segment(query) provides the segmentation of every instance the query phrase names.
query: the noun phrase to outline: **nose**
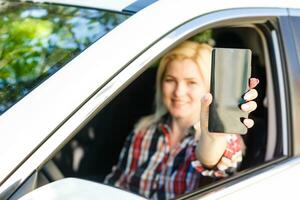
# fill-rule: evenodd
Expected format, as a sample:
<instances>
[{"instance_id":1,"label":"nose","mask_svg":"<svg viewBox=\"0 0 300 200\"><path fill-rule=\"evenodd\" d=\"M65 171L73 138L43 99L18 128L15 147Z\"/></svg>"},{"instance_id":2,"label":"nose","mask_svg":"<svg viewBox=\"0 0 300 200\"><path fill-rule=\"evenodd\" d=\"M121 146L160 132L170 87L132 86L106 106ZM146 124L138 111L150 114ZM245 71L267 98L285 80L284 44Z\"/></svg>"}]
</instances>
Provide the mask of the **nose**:
<instances>
[{"instance_id":1,"label":"nose","mask_svg":"<svg viewBox=\"0 0 300 200\"><path fill-rule=\"evenodd\" d=\"M186 87L182 82L178 82L176 85L174 92L174 96L177 97L179 97L183 95L186 91Z\"/></svg>"}]
</instances>

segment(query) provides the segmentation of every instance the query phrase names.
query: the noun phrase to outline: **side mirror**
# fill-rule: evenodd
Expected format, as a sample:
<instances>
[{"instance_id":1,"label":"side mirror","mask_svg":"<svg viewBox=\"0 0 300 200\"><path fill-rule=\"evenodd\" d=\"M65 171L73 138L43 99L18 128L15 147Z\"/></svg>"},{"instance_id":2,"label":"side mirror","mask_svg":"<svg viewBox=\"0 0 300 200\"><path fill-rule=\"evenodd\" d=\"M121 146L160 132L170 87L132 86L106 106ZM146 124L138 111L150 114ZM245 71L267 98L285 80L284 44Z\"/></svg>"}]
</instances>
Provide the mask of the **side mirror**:
<instances>
[{"instance_id":1,"label":"side mirror","mask_svg":"<svg viewBox=\"0 0 300 200\"><path fill-rule=\"evenodd\" d=\"M125 200L145 200L145 198L141 196L110 186L94 182L76 178L66 178L48 184L36 189L20 198L20 200L37 200L41 199L48 200L59 200L88 199L97 199L120 200L120 199Z\"/></svg>"}]
</instances>

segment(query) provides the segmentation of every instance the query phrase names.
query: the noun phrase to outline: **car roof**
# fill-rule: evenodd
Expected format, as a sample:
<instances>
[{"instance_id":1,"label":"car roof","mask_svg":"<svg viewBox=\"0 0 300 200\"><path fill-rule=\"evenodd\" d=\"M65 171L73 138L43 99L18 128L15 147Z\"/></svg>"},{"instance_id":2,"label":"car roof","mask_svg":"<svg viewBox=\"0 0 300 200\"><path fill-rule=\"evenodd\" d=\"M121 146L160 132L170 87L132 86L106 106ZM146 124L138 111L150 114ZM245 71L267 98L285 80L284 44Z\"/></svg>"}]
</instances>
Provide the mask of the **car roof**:
<instances>
[{"instance_id":1,"label":"car roof","mask_svg":"<svg viewBox=\"0 0 300 200\"><path fill-rule=\"evenodd\" d=\"M67 0L34 0L34 2L41 2L62 4L79 6L103 9L121 12L127 11L132 12L137 12L146 7L158 1L161 2L166 2L178 5L185 5L181 8L188 7L189 5L193 5L193 0L188 1L184 0L176 0L176 3L174 3L174 0L71 0L73 1ZM237 0L227 0L226 3L220 3L219 0L211 0L199 3L204 8L211 10L219 10L226 9L232 7L265 7L296 8L300 8L300 3L296 1L292 0L262 0L264 1L258 0L245 0L241 1ZM31 0L22 0L25 1L33 1Z\"/></svg>"},{"instance_id":2,"label":"car roof","mask_svg":"<svg viewBox=\"0 0 300 200\"><path fill-rule=\"evenodd\" d=\"M36 0L33 2L41 2L50 3L61 4L78 6L95 8L99 9L103 9L113 11L127 13L135 13L146 7L151 4L157 1L158 0L71 0L73 1L67 0Z\"/></svg>"}]
</instances>

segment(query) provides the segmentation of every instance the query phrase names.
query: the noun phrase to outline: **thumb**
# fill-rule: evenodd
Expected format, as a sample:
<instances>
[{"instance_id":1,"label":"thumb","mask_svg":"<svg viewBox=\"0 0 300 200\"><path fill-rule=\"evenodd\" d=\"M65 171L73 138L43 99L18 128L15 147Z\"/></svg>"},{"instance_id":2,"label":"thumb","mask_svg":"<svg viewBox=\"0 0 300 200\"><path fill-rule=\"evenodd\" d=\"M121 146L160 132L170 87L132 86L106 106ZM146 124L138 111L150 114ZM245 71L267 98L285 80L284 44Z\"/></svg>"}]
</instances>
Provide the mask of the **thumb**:
<instances>
[{"instance_id":1,"label":"thumb","mask_svg":"<svg viewBox=\"0 0 300 200\"><path fill-rule=\"evenodd\" d=\"M210 103L211 105L212 99L212 95L209 93L208 93L204 95L201 100L201 109L200 118L202 131L208 132L208 123L209 107Z\"/></svg>"}]
</instances>

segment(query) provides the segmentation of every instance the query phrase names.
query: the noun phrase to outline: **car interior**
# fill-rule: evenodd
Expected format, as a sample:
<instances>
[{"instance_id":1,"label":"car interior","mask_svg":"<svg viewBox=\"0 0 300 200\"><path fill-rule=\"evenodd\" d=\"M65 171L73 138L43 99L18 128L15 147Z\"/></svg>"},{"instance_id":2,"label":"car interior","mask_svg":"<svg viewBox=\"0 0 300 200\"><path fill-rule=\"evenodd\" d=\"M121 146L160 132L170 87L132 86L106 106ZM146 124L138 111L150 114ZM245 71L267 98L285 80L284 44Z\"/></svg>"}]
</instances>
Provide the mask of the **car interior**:
<instances>
[{"instance_id":1,"label":"car interior","mask_svg":"<svg viewBox=\"0 0 300 200\"><path fill-rule=\"evenodd\" d=\"M154 90L156 73L157 63L147 68L138 78L134 80L93 118L40 170L36 185L38 187L47 183L66 177L77 177L103 183L105 176L109 174L113 166L117 163L120 151L127 136L132 130L139 118L153 112L154 105L153 105L155 89ZM246 145L246 152L238 173L258 166L266 162L267 147L270 142L269 134L275 134L268 131L269 127L274 125L272 120L268 119L270 102L268 102L267 83L267 69L266 64L267 56L264 45L267 40L258 27L254 26L239 26L221 27L212 29L210 41L214 47L241 48L251 49L252 53L252 77L259 78L260 82L257 88L259 95L256 101L258 106L256 110L250 114L250 118L254 119L255 123L254 127L248 130L247 134L242 136ZM274 152L270 155L274 156Z\"/></svg>"},{"instance_id":2,"label":"car interior","mask_svg":"<svg viewBox=\"0 0 300 200\"><path fill-rule=\"evenodd\" d=\"M79 177L102 182L107 174L111 171L112 166L117 162L120 151L127 136L132 130L139 118L153 112L153 104L155 89L154 90L156 70L157 66L153 65L121 92L104 108L53 158L53 161L65 177ZM217 28L212 31L213 42L215 47L234 48L247 48L252 50L252 77L259 77L260 83L257 88L259 96L256 100L259 108L249 116L255 121L255 126L247 131L249 133L243 136L247 147L247 153L242 163L241 170L252 167L264 162L266 152L268 115L267 108L264 104L264 100L266 96L266 70L264 64L264 55L262 51L262 46L261 37L253 27L229 27L225 28Z\"/></svg>"}]
</instances>

